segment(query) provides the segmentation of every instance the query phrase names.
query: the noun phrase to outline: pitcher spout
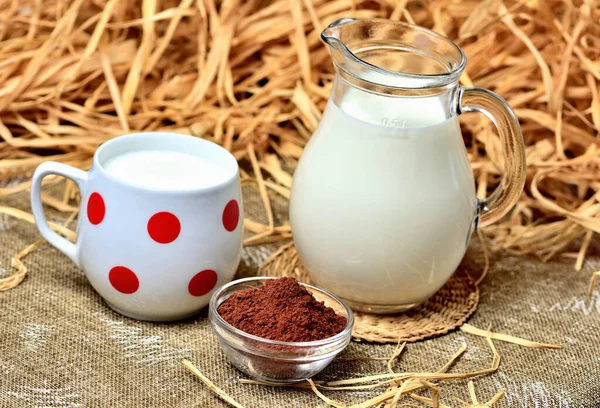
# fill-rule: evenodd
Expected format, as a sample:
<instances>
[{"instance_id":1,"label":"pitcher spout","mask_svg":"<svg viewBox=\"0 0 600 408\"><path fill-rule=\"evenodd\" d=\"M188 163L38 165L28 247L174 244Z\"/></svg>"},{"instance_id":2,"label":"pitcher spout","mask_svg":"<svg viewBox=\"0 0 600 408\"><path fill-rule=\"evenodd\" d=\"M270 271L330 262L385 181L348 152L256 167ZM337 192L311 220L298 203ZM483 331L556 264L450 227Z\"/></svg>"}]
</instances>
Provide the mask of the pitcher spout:
<instances>
[{"instance_id":1,"label":"pitcher spout","mask_svg":"<svg viewBox=\"0 0 600 408\"><path fill-rule=\"evenodd\" d=\"M329 47L336 70L356 85L360 81L368 88L376 85L375 91L384 93L390 89L424 89L455 85L466 63L464 55L458 46L445 37L427 29L401 22L383 19L367 19L341 18L331 23L321 34L321 38Z\"/></svg>"},{"instance_id":2,"label":"pitcher spout","mask_svg":"<svg viewBox=\"0 0 600 408\"><path fill-rule=\"evenodd\" d=\"M340 38L341 34L342 27L347 24L356 21L356 18L340 18L340 19L333 21L327 28L322 31L321 36L322 40L327 44L333 48L337 48L339 45L343 45Z\"/></svg>"},{"instance_id":3,"label":"pitcher spout","mask_svg":"<svg viewBox=\"0 0 600 408\"><path fill-rule=\"evenodd\" d=\"M343 26L357 20L353 18L341 18L331 23L328 27L323 30L321 34L321 38L330 48L332 58L336 63L340 63L347 57L351 57L351 53L343 42L341 38Z\"/></svg>"}]
</instances>

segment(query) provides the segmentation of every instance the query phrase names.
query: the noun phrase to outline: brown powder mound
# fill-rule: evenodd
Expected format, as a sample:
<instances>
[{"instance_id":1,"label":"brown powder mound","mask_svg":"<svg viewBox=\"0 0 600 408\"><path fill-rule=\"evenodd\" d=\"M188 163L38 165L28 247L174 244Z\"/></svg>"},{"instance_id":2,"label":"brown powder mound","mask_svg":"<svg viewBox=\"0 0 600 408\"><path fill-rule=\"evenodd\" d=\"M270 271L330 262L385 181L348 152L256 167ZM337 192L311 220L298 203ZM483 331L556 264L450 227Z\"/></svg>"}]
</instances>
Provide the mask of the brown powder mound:
<instances>
[{"instance_id":1,"label":"brown powder mound","mask_svg":"<svg viewBox=\"0 0 600 408\"><path fill-rule=\"evenodd\" d=\"M231 296L217 309L223 319L236 328L252 335L272 340L290 342L302 342L320 340L330 337L340 332L346 327L347 319L335 313L333 309L316 300L310 292L293 278L281 278L266 281L261 287L237 291Z\"/></svg>"}]
</instances>

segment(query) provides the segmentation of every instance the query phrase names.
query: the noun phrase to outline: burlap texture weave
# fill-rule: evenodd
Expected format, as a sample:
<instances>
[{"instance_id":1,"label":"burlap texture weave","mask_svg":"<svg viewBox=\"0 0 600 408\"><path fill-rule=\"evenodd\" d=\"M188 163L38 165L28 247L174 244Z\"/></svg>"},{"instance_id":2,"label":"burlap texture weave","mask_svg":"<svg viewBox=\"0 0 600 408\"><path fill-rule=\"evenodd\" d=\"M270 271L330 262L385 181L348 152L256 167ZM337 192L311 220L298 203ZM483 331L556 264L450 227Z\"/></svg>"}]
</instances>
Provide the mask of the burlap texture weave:
<instances>
[{"instance_id":1,"label":"burlap texture weave","mask_svg":"<svg viewBox=\"0 0 600 408\"><path fill-rule=\"evenodd\" d=\"M193 361L201 371L245 407L325 407L311 392L238 384L241 374L227 363L209 326L205 311L194 318L179 323L157 324L130 320L110 310L87 282L82 272L58 251L46 244L23 260L30 270L21 286L0 294L0 407L219 407L225 404L179 364L184 357ZM563 350L537 350L496 341L502 360L499 373L474 380L480 400L487 400L500 388L507 388L507 394L498 406L521 407L600 407L600 291L586 295L591 272L600 267L600 251L595 247L582 272L574 272L571 259L560 258L545 265L531 258L494 255L489 276L481 287L480 307L468 322L483 329L492 324L493 330L535 340L565 344ZM470 348L453 370L464 372L489 367L492 355L482 338L455 331L444 336L408 345L406 353L396 368L403 371L439 369L464 342ZM40 238L34 225L0 216L0 276L11 274L10 258L18 251ZM324 381L385 372L385 362L340 361L332 363L318 378ZM395 346L352 342L343 357L388 357ZM252 274L273 248L251 247L245 249L239 275ZM452 396L469 400L466 382L458 381L442 388L442 398L454 406L461 406ZM330 397L349 404L364 401L378 392L328 392ZM245 211L259 219L260 201L253 190L244 188ZM0 203L28 209L28 197L23 194ZM473 243L464 262L480 263L480 252ZM285 205L275 202L278 217L285 218ZM47 210L49 220L61 221L60 214Z\"/></svg>"}]
</instances>

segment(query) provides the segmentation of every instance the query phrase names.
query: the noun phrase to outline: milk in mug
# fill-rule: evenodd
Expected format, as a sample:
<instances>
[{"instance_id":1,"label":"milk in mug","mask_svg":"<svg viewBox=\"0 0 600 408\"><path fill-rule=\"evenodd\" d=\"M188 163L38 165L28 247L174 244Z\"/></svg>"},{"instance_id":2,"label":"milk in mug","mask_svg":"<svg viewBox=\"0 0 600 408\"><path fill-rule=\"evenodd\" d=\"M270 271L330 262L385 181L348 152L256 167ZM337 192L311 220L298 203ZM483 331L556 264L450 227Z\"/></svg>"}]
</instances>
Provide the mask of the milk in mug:
<instances>
[{"instance_id":1,"label":"milk in mug","mask_svg":"<svg viewBox=\"0 0 600 408\"><path fill-rule=\"evenodd\" d=\"M176 190L183 188L203 188L222 183L226 180L227 175L219 165L204 160L191 154L181 152L164 150L142 150L120 154L107 160L103 167L110 174L130 184L142 187L150 188Z\"/></svg>"}]
</instances>

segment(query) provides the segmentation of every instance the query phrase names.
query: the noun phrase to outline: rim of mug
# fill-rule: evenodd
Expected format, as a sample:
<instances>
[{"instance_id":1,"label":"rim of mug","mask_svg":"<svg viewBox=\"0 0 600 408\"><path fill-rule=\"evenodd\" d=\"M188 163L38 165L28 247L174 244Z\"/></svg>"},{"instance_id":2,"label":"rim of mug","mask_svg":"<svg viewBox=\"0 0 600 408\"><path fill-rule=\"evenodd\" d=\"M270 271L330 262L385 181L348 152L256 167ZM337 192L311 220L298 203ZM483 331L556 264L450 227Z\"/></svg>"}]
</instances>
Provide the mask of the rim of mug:
<instances>
[{"instance_id":1,"label":"rim of mug","mask_svg":"<svg viewBox=\"0 0 600 408\"><path fill-rule=\"evenodd\" d=\"M161 194L177 195L196 194L208 193L220 189L234 181L239 177L239 166L234 156L227 150L221 146L213 142L194 136L170 132L136 132L118 136L108 140L100 145L93 156L93 168L97 168L106 177L110 180L118 184L134 189ZM217 183L202 187L196 187L171 189L151 187L130 183L109 173L104 167L99 158L105 150L116 144L121 143L126 139L142 138L153 137L166 140L176 138L187 142L210 146L221 153L231 165L227 164L226 172L229 173L225 179ZM218 166L225 168L221 163L217 163Z\"/></svg>"}]
</instances>

